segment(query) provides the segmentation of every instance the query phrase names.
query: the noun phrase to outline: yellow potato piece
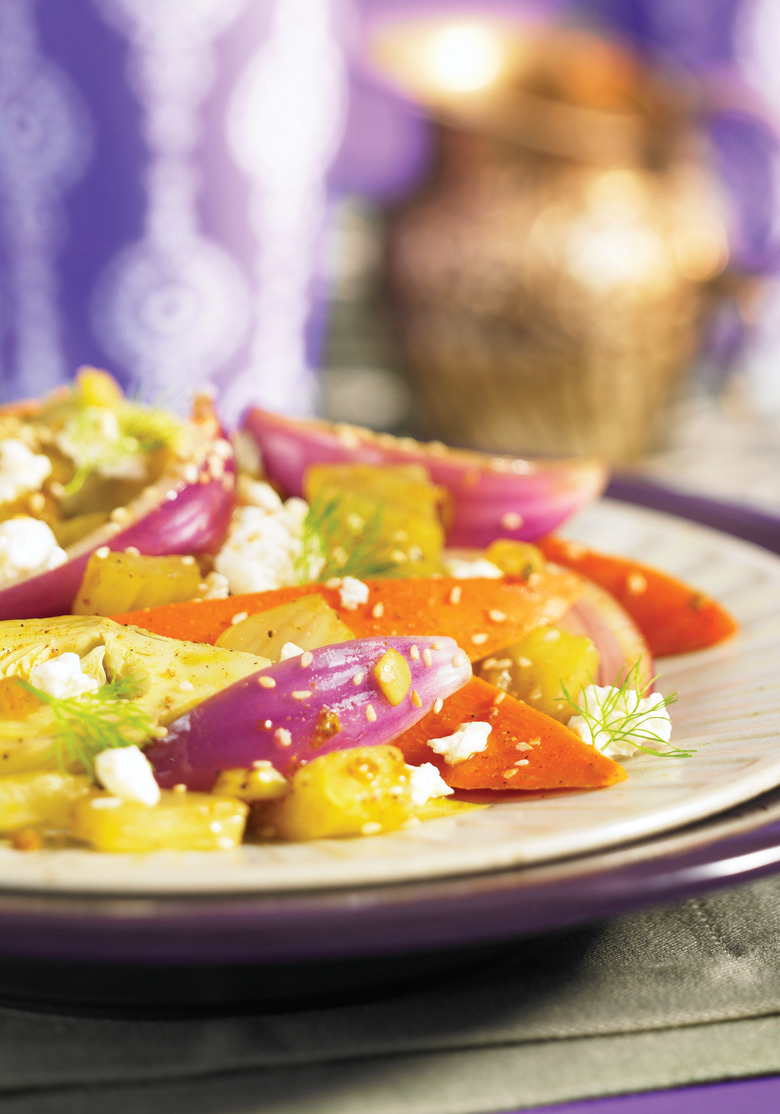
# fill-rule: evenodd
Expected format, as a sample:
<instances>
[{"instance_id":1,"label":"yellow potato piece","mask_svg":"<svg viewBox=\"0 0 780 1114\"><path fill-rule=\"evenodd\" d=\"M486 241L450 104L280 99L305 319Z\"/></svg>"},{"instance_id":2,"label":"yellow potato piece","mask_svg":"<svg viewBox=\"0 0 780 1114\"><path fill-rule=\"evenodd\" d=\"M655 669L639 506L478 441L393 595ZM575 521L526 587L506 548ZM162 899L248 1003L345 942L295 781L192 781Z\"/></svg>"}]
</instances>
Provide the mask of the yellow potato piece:
<instances>
[{"instance_id":1,"label":"yellow potato piece","mask_svg":"<svg viewBox=\"0 0 780 1114\"><path fill-rule=\"evenodd\" d=\"M29 827L66 828L68 824L74 803L89 793L91 782L87 775L79 775L53 770L38 770L0 777L0 832L9 833Z\"/></svg>"},{"instance_id":2,"label":"yellow potato piece","mask_svg":"<svg viewBox=\"0 0 780 1114\"><path fill-rule=\"evenodd\" d=\"M110 616L146 607L152 607L193 599L203 594L203 583L199 567L194 557L188 555L148 556L132 552L114 552L101 548L90 556L79 590L72 606L73 614Z\"/></svg>"},{"instance_id":3,"label":"yellow potato piece","mask_svg":"<svg viewBox=\"0 0 780 1114\"><path fill-rule=\"evenodd\" d=\"M576 711L564 694L564 689L575 702L585 686L592 682L597 673L599 662L599 654L592 640L587 637L550 627L541 627L493 657L484 660L477 668L479 675L518 698L562 722L566 722Z\"/></svg>"},{"instance_id":4,"label":"yellow potato piece","mask_svg":"<svg viewBox=\"0 0 780 1114\"><path fill-rule=\"evenodd\" d=\"M448 498L446 490L431 481L427 469L420 465L377 465L358 463L311 464L304 478L304 495L310 504L322 506L333 500L339 511L330 524L327 545L330 557L337 565L354 561L370 536L372 560L385 564L398 576L425 576L440 571L444 534L441 515Z\"/></svg>"},{"instance_id":5,"label":"yellow potato piece","mask_svg":"<svg viewBox=\"0 0 780 1114\"><path fill-rule=\"evenodd\" d=\"M96 793L77 802L74 808L70 830L73 837L89 844L93 849L104 852L148 852L166 849L175 850L230 850L242 842L248 809L245 803L234 798L205 793L162 791L159 803L151 807L136 802L124 801L105 793Z\"/></svg>"},{"instance_id":6,"label":"yellow potato piece","mask_svg":"<svg viewBox=\"0 0 780 1114\"><path fill-rule=\"evenodd\" d=\"M376 746L337 751L315 758L295 773L289 795L263 809L260 834L274 835L283 840L298 841L329 837L368 835L401 827L412 814L410 784L402 752L394 746Z\"/></svg>"}]
</instances>

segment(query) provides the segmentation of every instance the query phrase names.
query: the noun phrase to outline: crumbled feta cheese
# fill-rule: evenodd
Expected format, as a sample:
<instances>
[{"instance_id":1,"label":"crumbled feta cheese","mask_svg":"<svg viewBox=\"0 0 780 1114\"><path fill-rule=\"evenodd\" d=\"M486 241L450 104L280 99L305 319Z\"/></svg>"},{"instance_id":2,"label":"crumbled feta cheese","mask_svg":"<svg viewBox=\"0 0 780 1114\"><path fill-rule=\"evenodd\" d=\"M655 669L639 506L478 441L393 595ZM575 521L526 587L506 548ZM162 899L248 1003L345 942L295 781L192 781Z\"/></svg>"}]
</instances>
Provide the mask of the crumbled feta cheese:
<instances>
[{"instance_id":1,"label":"crumbled feta cheese","mask_svg":"<svg viewBox=\"0 0 780 1114\"><path fill-rule=\"evenodd\" d=\"M585 742L613 758L628 756L636 752L636 746L650 746L654 748L659 744L668 743L671 735L671 721L662 695L656 692L642 699L636 689L626 686L621 689L605 686L588 685L580 694L580 704L587 716L575 715L568 721L568 727L579 735Z\"/></svg>"},{"instance_id":2,"label":"crumbled feta cheese","mask_svg":"<svg viewBox=\"0 0 780 1114\"><path fill-rule=\"evenodd\" d=\"M451 794L455 791L443 780L436 766L431 763L424 763L419 766L407 766L407 773L410 781L411 799L413 807L420 807L424 805L430 800Z\"/></svg>"},{"instance_id":3,"label":"crumbled feta cheese","mask_svg":"<svg viewBox=\"0 0 780 1114\"><path fill-rule=\"evenodd\" d=\"M52 466L48 457L42 454L35 454L21 439L7 438L0 441L0 503L11 502L27 492L38 491L51 472Z\"/></svg>"},{"instance_id":4,"label":"crumbled feta cheese","mask_svg":"<svg viewBox=\"0 0 780 1114\"><path fill-rule=\"evenodd\" d=\"M30 684L56 699L65 699L96 691L100 686L97 680L82 670L79 655L73 652L66 652L34 665L30 671L29 678Z\"/></svg>"},{"instance_id":5,"label":"crumbled feta cheese","mask_svg":"<svg viewBox=\"0 0 780 1114\"><path fill-rule=\"evenodd\" d=\"M26 516L18 516L0 523L0 583L13 581L19 578L47 571L65 563L67 555L63 549L58 546L54 534L45 522Z\"/></svg>"},{"instance_id":6,"label":"crumbled feta cheese","mask_svg":"<svg viewBox=\"0 0 780 1114\"><path fill-rule=\"evenodd\" d=\"M442 755L447 763L451 765L464 761L474 754L485 750L492 727L489 723L480 721L470 721L459 726L453 734L445 737L428 740L428 744L434 752Z\"/></svg>"},{"instance_id":7,"label":"crumbled feta cheese","mask_svg":"<svg viewBox=\"0 0 780 1114\"><path fill-rule=\"evenodd\" d=\"M139 747L134 745L125 747L108 749L98 754L94 761L94 771L99 784L114 796L126 801L138 802L151 807L157 804L160 798L160 789L155 779L151 765Z\"/></svg>"},{"instance_id":8,"label":"crumbled feta cheese","mask_svg":"<svg viewBox=\"0 0 780 1114\"><path fill-rule=\"evenodd\" d=\"M286 642L282 647L280 653L280 661L284 661L294 657L300 656L304 653L303 649L293 642Z\"/></svg>"},{"instance_id":9,"label":"crumbled feta cheese","mask_svg":"<svg viewBox=\"0 0 780 1114\"><path fill-rule=\"evenodd\" d=\"M234 512L227 540L215 559L215 570L227 578L232 594L268 590L297 583L297 565L303 549L303 521L309 508L302 499L292 498L269 510L255 505L238 507Z\"/></svg>"},{"instance_id":10,"label":"crumbled feta cheese","mask_svg":"<svg viewBox=\"0 0 780 1114\"><path fill-rule=\"evenodd\" d=\"M369 588L364 582L356 578L349 576L345 576L341 581L339 587L340 602L343 607L349 610L355 610L358 606L367 602L369 597Z\"/></svg>"},{"instance_id":11,"label":"crumbled feta cheese","mask_svg":"<svg viewBox=\"0 0 780 1114\"><path fill-rule=\"evenodd\" d=\"M504 576L503 571L495 564L485 558L468 559L452 555L444 555L444 565L447 575L458 578L485 578L498 579Z\"/></svg>"},{"instance_id":12,"label":"crumbled feta cheese","mask_svg":"<svg viewBox=\"0 0 780 1114\"><path fill-rule=\"evenodd\" d=\"M204 581L206 589L203 599L215 599L228 598L230 591L228 578L220 573L212 571L205 576Z\"/></svg>"},{"instance_id":13,"label":"crumbled feta cheese","mask_svg":"<svg viewBox=\"0 0 780 1114\"><path fill-rule=\"evenodd\" d=\"M283 501L275 489L265 481L255 480L240 474L237 489L240 501L245 504L259 507L264 510L271 512L276 511L283 506Z\"/></svg>"}]
</instances>

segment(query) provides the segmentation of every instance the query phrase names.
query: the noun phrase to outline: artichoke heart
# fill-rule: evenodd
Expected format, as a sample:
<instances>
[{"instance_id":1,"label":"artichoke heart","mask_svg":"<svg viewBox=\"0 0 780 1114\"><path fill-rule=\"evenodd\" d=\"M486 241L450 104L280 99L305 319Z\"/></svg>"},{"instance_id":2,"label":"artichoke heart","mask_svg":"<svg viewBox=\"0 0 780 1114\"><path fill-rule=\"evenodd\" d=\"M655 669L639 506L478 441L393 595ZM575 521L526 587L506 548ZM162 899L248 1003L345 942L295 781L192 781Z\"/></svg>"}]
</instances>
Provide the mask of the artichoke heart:
<instances>
[{"instance_id":1,"label":"artichoke heart","mask_svg":"<svg viewBox=\"0 0 780 1114\"><path fill-rule=\"evenodd\" d=\"M159 636L97 616L66 616L42 619L9 620L0 622L0 678L17 676L27 681L33 666L66 652L77 653L83 670L101 683L129 679L138 687L132 702L147 714L155 727L163 727L203 700L244 677L269 666L269 659L253 654ZM0 775L36 768L53 768L58 762L53 740L57 724L51 706L45 703L22 719L0 715Z\"/></svg>"}]
</instances>

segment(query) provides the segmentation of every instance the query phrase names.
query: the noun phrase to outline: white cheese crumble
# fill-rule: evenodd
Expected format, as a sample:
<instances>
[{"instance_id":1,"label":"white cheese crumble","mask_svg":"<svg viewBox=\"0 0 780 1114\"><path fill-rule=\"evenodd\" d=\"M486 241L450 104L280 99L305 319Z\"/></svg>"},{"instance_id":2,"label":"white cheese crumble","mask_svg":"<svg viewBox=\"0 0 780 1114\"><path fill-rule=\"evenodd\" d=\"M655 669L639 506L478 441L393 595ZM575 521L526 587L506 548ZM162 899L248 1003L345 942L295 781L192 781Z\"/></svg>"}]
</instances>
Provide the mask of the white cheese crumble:
<instances>
[{"instance_id":1,"label":"white cheese crumble","mask_svg":"<svg viewBox=\"0 0 780 1114\"><path fill-rule=\"evenodd\" d=\"M451 794L455 791L446 784L435 765L431 763L424 763L419 766L407 766L407 774L409 778L412 804L416 808L424 805L430 800Z\"/></svg>"},{"instance_id":2,"label":"white cheese crumble","mask_svg":"<svg viewBox=\"0 0 780 1114\"><path fill-rule=\"evenodd\" d=\"M473 755L485 750L492 727L489 723L480 721L470 721L460 725L452 735L428 740L428 744L434 752L443 756L448 765L452 765L464 761Z\"/></svg>"},{"instance_id":3,"label":"white cheese crumble","mask_svg":"<svg viewBox=\"0 0 780 1114\"><path fill-rule=\"evenodd\" d=\"M151 765L139 747L132 745L125 747L108 749L101 752L94 759L94 769L96 778L100 785L115 797L125 801L139 802L152 808L160 800L160 789L155 779Z\"/></svg>"},{"instance_id":4,"label":"white cheese crumble","mask_svg":"<svg viewBox=\"0 0 780 1114\"><path fill-rule=\"evenodd\" d=\"M45 522L26 516L18 516L0 523L0 583L4 583L50 570L66 562L67 554L58 544L52 531Z\"/></svg>"},{"instance_id":5,"label":"white cheese crumble","mask_svg":"<svg viewBox=\"0 0 780 1114\"><path fill-rule=\"evenodd\" d=\"M100 686L97 680L83 671L79 655L73 652L66 652L34 665L30 671L29 680L31 685L56 699L66 699L96 691Z\"/></svg>"},{"instance_id":6,"label":"white cheese crumble","mask_svg":"<svg viewBox=\"0 0 780 1114\"><path fill-rule=\"evenodd\" d=\"M283 644L280 653L280 661L284 661L294 657L300 656L304 653L303 649L293 642L287 642Z\"/></svg>"},{"instance_id":7,"label":"white cheese crumble","mask_svg":"<svg viewBox=\"0 0 780 1114\"><path fill-rule=\"evenodd\" d=\"M226 542L215 559L215 570L227 578L232 594L269 590L298 583L297 564L302 552L303 521L308 510L306 502L294 497L282 503L277 498L277 504L267 509L257 505L241 506L235 510Z\"/></svg>"},{"instance_id":8,"label":"white cheese crumble","mask_svg":"<svg viewBox=\"0 0 780 1114\"><path fill-rule=\"evenodd\" d=\"M21 440L13 438L0 439L0 503L11 502L28 492L39 490L44 480L51 474L52 466L48 457L42 454L36 454Z\"/></svg>"},{"instance_id":9,"label":"white cheese crumble","mask_svg":"<svg viewBox=\"0 0 780 1114\"><path fill-rule=\"evenodd\" d=\"M345 576L341 581L339 587L340 602L343 607L349 610L355 610L358 606L367 602L369 597L369 589L367 584L356 578L349 576Z\"/></svg>"},{"instance_id":10,"label":"white cheese crumble","mask_svg":"<svg viewBox=\"0 0 780 1114\"><path fill-rule=\"evenodd\" d=\"M612 758L628 756L636 752L636 746L650 746L654 749L660 744L668 743L671 736L671 721L662 695L656 692L642 699L636 689L589 685L580 694L580 704L587 716L575 715L568 721L568 727L579 735L587 743Z\"/></svg>"},{"instance_id":11,"label":"white cheese crumble","mask_svg":"<svg viewBox=\"0 0 780 1114\"><path fill-rule=\"evenodd\" d=\"M487 578L496 579L503 578L504 573L497 565L485 558L468 559L452 555L444 555L444 565L446 574L453 577L466 579L471 578Z\"/></svg>"}]
</instances>

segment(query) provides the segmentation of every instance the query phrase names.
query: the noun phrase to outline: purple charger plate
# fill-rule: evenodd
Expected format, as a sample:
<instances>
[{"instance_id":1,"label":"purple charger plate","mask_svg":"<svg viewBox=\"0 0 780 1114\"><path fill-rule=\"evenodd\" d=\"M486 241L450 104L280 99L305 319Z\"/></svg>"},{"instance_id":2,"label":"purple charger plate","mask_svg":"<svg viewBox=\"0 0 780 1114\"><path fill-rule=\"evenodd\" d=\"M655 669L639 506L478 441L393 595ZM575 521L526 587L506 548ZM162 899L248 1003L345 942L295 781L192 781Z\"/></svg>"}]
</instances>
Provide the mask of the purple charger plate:
<instances>
[{"instance_id":1,"label":"purple charger plate","mask_svg":"<svg viewBox=\"0 0 780 1114\"><path fill-rule=\"evenodd\" d=\"M309 892L167 897L93 895L0 891L0 961L56 961L144 965L300 965L375 962L382 957L429 957L500 945L590 923L649 905L681 899L713 888L757 879L780 870L780 787L726 813L668 834L601 852L519 869L410 883ZM650 507L725 531L780 553L780 522L770 516L684 495L648 483L617 478L606 495Z\"/></svg>"}]
</instances>

